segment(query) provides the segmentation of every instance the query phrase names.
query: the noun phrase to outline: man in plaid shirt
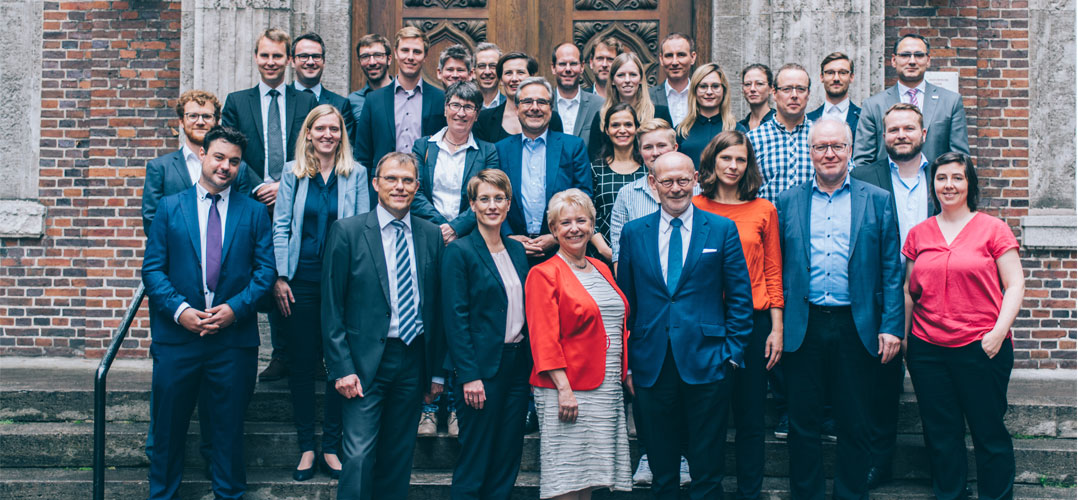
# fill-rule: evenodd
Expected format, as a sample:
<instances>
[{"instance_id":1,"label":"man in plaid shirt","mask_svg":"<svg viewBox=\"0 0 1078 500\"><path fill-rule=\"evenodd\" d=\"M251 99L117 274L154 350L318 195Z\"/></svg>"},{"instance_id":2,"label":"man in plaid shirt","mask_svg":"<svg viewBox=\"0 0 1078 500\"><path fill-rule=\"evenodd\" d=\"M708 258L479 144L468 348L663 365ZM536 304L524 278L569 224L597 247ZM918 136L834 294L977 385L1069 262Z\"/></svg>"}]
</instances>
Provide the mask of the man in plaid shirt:
<instances>
[{"instance_id":1,"label":"man in plaid shirt","mask_svg":"<svg viewBox=\"0 0 1078 500\"><path fill-rule=\"evenodd\" d=\"M787 63L776 73L774 93L777 111L774 117L748 133L764 182L759 191L760 196L772 202L785 190L810 180L813 174L808 137L812 122L805 117L810 89L810 78L804 67L794 63Z\"/></svg>"}]
</instances>

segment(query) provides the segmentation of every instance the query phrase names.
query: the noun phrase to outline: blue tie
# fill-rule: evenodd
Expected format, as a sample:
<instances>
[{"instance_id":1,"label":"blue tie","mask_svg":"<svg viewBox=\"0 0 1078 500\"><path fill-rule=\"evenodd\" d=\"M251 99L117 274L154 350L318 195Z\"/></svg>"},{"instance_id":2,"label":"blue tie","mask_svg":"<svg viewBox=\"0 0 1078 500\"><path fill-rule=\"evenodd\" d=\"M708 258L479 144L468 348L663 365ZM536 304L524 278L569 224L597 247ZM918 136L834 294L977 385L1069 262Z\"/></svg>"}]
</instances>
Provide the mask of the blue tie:
<instances>
[{"instance_id":1,"label":"blue tie","mask_svg":"<svg viewBox=\"0 0 1078 500\"><path fill-rule=\"evenodd\" d=\"M405 235L405 224L400 220L395 220L390 223L396 230L396 241L395 245L396 261L397 291L398 317L398 334L401 341L408 345L421 333L421 329L417 323L417 299L414 292L410 262L410 254Z\"/></svg>"},{"instance_id":2,"label":"blue tie","mask_svg":"<svg viewBox=\"0 0 1078 500\"><path fill-rule=\"evenodd\" d=\"M668 253L667 285L670 294L673 295L681 275L683 265L682 258L682 238L680 230L683 224L682 220L678 218L674 218L670 221L671 229L671 233L669 242Z\"/></svg>"}]
</instances>

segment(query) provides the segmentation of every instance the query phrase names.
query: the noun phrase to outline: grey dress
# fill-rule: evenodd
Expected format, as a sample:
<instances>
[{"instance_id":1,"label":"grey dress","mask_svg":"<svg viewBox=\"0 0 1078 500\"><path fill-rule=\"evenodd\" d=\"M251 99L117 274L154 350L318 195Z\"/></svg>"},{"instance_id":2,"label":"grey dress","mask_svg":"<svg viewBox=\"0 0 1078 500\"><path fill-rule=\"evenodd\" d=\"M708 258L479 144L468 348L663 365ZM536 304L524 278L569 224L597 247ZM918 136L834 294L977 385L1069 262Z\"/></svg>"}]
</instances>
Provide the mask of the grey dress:
<instances>
[{"instance_id":1,"label":"grey dress","mask_svg":"<svg viewBox=\"0 0 1078 500\"><path fill-rule=\"evenodd\" d=\"M585 489L607 488L619 491L632 491L631 462L621 379L621 361L623 345L623 323L625 312L623 300L598 270L583 271L573 268L574 273L599 307L608 339L604 380L597 389L589 391L574 391L578 406L578 417L576 423L565 423L559 420L558 394L556 389L534 387L535 402L540 426L540 498L548 498Z\"/></svg>"}]
</instances>

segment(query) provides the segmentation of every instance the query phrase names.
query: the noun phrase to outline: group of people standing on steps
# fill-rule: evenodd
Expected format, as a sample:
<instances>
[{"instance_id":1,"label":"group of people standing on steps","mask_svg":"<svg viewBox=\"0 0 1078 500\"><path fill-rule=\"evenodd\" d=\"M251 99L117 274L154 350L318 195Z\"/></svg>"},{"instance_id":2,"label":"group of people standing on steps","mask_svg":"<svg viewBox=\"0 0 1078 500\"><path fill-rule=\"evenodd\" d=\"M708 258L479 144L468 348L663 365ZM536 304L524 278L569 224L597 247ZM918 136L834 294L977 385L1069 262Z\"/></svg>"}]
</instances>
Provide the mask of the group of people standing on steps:
<instances>
[{"instance_id":1,"label":"group of people standing on steps","mask_svg":"<svg viewBox=\"0 0 1078 500\"><path fill-rule=\"evenodd\" d=\"M825 496L820 437L832 433L838 441L833 496L856 500L890 479L904 365L917 392L935 495L947 499L966 497L966 423L977 451L979 497L1011 498L1015 460L1003 418L1013 354L1009 331L1025 293L1017 240L1005 222L978 211L979 190L960 96L923 81L931 60L929 41L914 33L901 35L890 54L899 82L856 107L847 95L855 70L849 56L835 51L819 64L826 102L807 113L812 78L803 66L751 64L738 74L750 113L739 122L731 113L731 82L718 63L697 64L693 39L677 32L663 39L658 56L667 81L649 89L641 58L612 38L558 45L550 56L555 85L540 76L536 58L487 44L448 47L438 57L438 85L421 77L431 43L420 29L406 26L390 41L377 33L361 37L355 51L368 84L344 97L321 87L326 51L321 36L266 29L253 44L260 82L221 101L208 91L186 91L176 104L183 146L148 163L142 209L147 242L142 273L151 307L153 373L150 438L150 498L175 498L182 478L187 428L196 402L208 475L217 498L242 498L246 491L243 420L257 378L257 311L269 312L274 354L261 379L288 378L300 454L292 478L307 481L321 468L338 481L338 499L407 498L416 435L437 433L439 404L447 405L445 427L461 444L450 490L452 498L508 499L518 476L525 432L539 430L541 498L589 498L595 489L629 491L635 482L650 483L655 498L721 498L723 475L737 475L737 498L760 498L764 474L765 403L769 387L782 412L774 432L789 439L791 494L798 500ZM315 384L326 383L320 441L316 437ZM629 412L645 455L634 465L629 452ZM735 471L725 471L727 428L734 427ZM593 73L594 88L582 88L585 64Z\"/></svg>"}]
</instances>

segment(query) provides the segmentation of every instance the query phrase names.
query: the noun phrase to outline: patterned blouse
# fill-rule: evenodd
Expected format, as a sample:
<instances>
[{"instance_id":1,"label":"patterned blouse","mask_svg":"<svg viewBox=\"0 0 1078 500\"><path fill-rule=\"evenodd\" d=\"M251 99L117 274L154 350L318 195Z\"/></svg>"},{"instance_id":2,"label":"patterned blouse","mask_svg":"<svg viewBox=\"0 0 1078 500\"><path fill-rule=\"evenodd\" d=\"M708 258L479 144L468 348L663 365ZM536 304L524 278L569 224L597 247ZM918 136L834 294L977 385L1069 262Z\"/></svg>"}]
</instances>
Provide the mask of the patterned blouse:
<instances>
[{"instance_id":1,"label":"patterned blouse","mask_svg":"<svg viewBox=\"0 0 1078 500\"><path fill-rule=\"evenodd\" d=\"M601 159L596 161L592 164L593 182L593 199L596 210L596 231L610 242L610 216L617 194L621 187L634 181L647 176L647 170L642 164L630 174L622 174L615 171Z\"/></svg>"}]
</instances>

